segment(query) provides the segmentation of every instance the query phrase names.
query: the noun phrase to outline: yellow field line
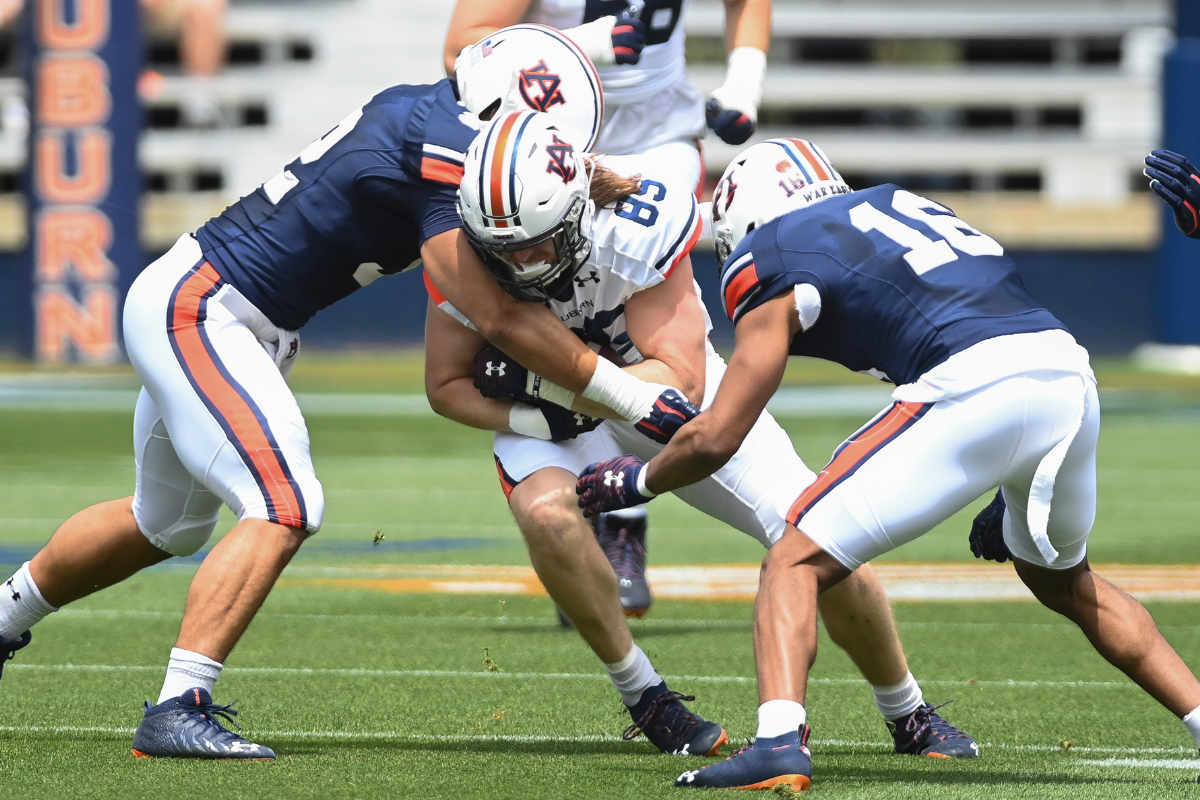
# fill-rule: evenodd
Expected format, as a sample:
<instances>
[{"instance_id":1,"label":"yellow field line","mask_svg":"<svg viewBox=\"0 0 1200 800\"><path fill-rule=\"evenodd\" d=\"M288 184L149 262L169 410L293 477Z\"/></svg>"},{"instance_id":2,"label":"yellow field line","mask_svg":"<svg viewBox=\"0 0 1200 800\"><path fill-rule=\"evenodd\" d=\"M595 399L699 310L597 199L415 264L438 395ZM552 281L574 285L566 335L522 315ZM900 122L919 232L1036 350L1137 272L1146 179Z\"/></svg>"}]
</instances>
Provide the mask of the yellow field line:
<instances>
[{"instance_id":1,"label":"yellow field line","mask_svg":"<svg viewBox=\"0 0 1200 800\"><path fill-rule=\"evenodd\" d=\"M297 568L279 583L290 586L405 593L545 595L545 590L531 567L522 566L418 565L414 566ZM899 601L1033 600L1009 565L958 563L905 563L874 566L891 599ZM646 574L656 597L677 600L753 600L757 591L758 565L754 564L651 566ZM1107 564L1092 567L1118 586L1143 600L1200 600L1200 565L1133 565Z\"/></svg>"}]
</instances>

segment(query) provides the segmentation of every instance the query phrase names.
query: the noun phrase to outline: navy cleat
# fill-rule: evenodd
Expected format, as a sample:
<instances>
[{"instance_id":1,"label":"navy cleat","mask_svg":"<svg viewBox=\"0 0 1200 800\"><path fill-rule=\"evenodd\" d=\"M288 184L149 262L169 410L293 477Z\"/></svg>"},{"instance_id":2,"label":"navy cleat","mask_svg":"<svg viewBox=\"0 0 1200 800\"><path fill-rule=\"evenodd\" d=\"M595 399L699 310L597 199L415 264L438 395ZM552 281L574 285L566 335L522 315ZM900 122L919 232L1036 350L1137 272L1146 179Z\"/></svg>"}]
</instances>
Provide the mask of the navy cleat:
<instances>
[{"instance_id":1,"label":"navy cleat","mask_svg":"<svg viewBox=\"0 0 1200 800\"><path fill-rule=\"evenodd\" d=\"M973 738L947 721L935 711L953 701L948 701L937 706L926 703L907 716L886 723L894 739L896 753L941 758L974 758L979 756L979 748Z\"/></svg>"},{"instance_id":2,"label":"navy cleat","mask_svg":"<svg viewBox=\"0 0 1200 800\"><path fill-rule=\"evenodd\" d=\"M7 639L0 635L0 677L2 677L2 673L5 662L12 659L16 651L22 649L30 643L31 639L31 632L27 630L22 634L14 639Z\"/></svg>"},{"instance_id":3,"label":"navy cleat","mask_svg":"<svg viewBox=\"0 0 1200 800\"><path fill-rule=\"evenodd\" d=\"M645 513L632 520L616 515L605 513L599 515L596 524L596 533L599 543L618 578L620 599L626 616L641 617L645 615L653 602L651 592L645 576L646 564L646 540L647 519Z\"/></svg>"},{"instance_id":4,"label":"navy cleat","mask_svg":"<svg viewBox=\"0 0 1200 800\"><path fill-rule=\"evenodd\" d=\"M623 739L631 740L642 734L663 753L685 756L691 755L714 756L718 754L719 747L728 741L727 734L719 724L708 721L688 709L682 701L692 701L696 697L669 690L663 681L646 690L637 704L628 709L634 721L623 733Z\"/></svg>"},{"instance_id":5,"label":"navy cleat","mask_svg":"<svg viewBox=\"0 0 1200 800\"><path fill-rule=\"evenodd\" d=\"M218 716L235 725L233 718L238 712L230 706L215 705L208 691L202 688L194 688L186 691L179 697L169 699L153 707L147 702L145 706L145 715L135 733L132 752L134 756L146 758L155 757L178 758L273 760L277 757L270 748L249 741L225 729L218 720Z\"/></svg>"},{"instance_id":6,"label":"navy cleat","mask_svg":"<svg viewBox=\"0 0 1200 800\"><path fill-rule=\"evenodd\" d=\"M811 785L811 755L807 745L810 730L806 724L798 731L775 737L756 739L724 761L712 764L702 768L685 772L676 779L675 787L740 789L745 790L770 789L784 785L794 791L806 791Z\"/></svg>"}]
</instances>

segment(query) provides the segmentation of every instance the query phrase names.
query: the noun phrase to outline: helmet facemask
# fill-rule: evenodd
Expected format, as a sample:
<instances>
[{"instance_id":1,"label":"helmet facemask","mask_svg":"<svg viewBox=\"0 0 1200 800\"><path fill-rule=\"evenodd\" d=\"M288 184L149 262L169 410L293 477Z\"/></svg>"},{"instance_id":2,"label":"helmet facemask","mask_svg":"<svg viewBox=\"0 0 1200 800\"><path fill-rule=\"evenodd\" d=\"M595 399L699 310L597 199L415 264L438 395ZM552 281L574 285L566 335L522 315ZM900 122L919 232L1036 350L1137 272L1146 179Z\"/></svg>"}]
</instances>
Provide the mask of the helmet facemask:
<instances>
[{"instance_id":1,"label":"helmet facemask","mask_svg":"<svg viewBox=\"0 0 1200 800\"><path fill-rule=\"evenodd\" d=\"M594 214L594 203L581 197L574 197L560 222L538 236L518 241L505 242L479 236L466 224L463 229L469 241L493 276L509 294L519 300L530 302L548 302L558 296L580 270L590 254L592 247L591 225ZM517 253L547 243L553 246L553 261L521 262L515 258Z\"/></svg>"}]
</instances>

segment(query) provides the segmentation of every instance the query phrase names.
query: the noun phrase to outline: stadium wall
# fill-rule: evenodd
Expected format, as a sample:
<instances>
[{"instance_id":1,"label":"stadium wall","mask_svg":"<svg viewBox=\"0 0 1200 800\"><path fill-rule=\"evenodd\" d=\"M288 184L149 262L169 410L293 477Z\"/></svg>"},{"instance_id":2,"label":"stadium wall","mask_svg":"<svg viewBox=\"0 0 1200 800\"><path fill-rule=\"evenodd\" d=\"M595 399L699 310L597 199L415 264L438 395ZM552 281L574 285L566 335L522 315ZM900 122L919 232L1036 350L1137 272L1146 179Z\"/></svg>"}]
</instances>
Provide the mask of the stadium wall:
<instances>
[{"instance_id":1,"label":"stadium wall","mask_svg":"<svg viewBox=\"0 0 1200 800\"><path fill-rule=\"evenodd\" d=\"M1157 266L1154 252L1137 251L1089 252L1069 251L1017 251L1011 253L1030 291L1062 320L1092 354L1122 354L1155 337L1154 311L1157 288ZM305 347L333 349L355 346L419 345L423 338L426 295L419 269L402 275L388 276L321 312L301 333ZM0 351L18 355L27 347L30 285L27 262L19 253L0 253ZM732 343L732 327L719 306L714 253L697 251L693 256L695 273L705 296L714 325L714 341L725 346ZM147 264L158 254L146 254Z\"/></svg>"}]
</instances>

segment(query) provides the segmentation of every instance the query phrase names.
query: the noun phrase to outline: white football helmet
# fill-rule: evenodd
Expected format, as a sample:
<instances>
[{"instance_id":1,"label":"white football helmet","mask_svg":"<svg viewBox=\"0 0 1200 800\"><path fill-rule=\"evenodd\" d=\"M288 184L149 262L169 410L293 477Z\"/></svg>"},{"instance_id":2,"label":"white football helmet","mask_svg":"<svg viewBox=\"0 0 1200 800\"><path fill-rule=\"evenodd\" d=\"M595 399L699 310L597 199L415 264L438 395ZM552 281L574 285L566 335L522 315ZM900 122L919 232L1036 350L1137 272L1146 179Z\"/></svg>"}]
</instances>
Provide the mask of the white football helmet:
<instances>
[{"instance_id":1,"label":"white football helmet","mask_svg":"<svg viewBox=\"0 0 1200 800\"><path fill-rule=\"evenodd\" d=\"M543 303L563 291L586 260L592 248L591 229L595 206L589 196L591 177L582 155L575 150L558 119L548 114L518 110L502 116L476 138L467 151L458 196L458 206L467 238L500 284L515 298ZM552 246L552 260L530 261L530 254L523 254L524 261L516 259L516 253L545 244Z\"/></svg>"},{"instance_id":2,"label":"white football helmet","mask_svg":"<svg viewBox=\"0 0 1200 800\"><path fill-rule=\"evenodd\" d=\"M583 152L591 151L598 137L604 113L603 95L599 78L594 65L578 46L558 30L539 24L523 23L498 30L460 52L455 63L455 76L461 101L471 113L481 119L496 120L507 112L527 109L551 114L560 120L569 140L576 143Z\"/></svg>"},{"instance_id":3,"label":"white football helmet","mask_svg":"<svg viewBox=\"0 0 1200 800\"><path fill-rule=\"evenodd\" d=\"M776 138L753 145L740 153L726 169L713 193L712 207L713 233L718 260L723 264L745 235L755 228L781 215L831 197L852 191L836 171L827 157L815 144L803 139Z\"/></svg>"}]
</instances>

